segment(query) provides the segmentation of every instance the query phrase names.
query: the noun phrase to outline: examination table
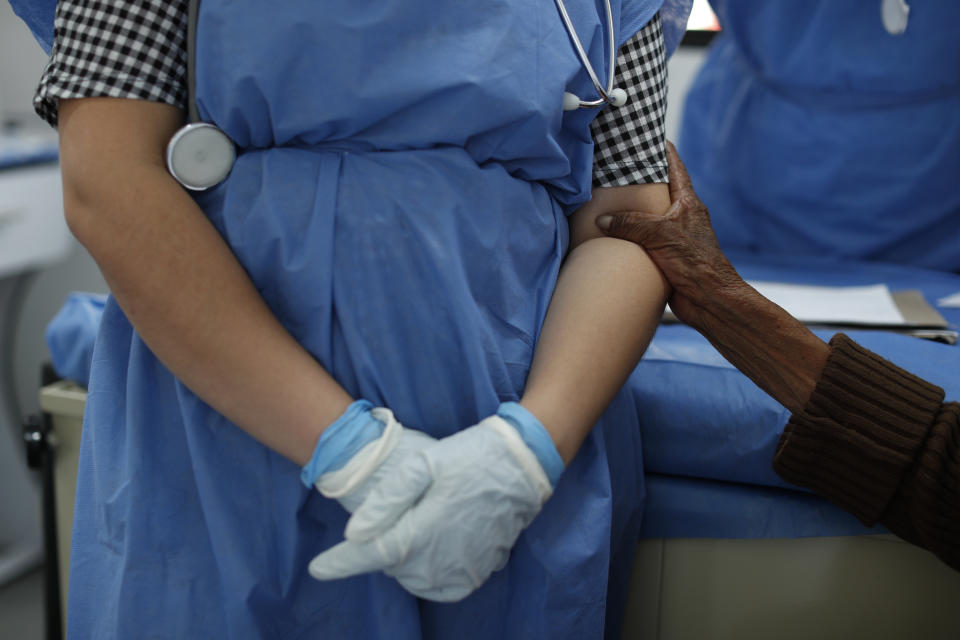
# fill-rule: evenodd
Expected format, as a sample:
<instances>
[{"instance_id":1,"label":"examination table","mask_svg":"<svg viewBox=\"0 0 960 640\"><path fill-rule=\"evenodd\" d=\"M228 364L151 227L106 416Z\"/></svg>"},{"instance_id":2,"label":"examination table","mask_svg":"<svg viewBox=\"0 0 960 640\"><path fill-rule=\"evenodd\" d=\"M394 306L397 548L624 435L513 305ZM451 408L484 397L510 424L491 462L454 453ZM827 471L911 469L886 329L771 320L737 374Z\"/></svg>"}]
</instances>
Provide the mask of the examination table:
<instances>
[{"instance_id":1,"label":"examination table","mask_svg":"<svg viewBox=\"0 0 960 640\"><path fill-rule=\"evenodd\" d=\"M770 469L774 447L789 414L731 366L698 334L683 325L663 325L629 383L641 409L647 498L642 539L636 557L623 637L665 640L676 639L903 638L960 639L960 576L929 553L903 542L880 528L868 529L850 515L811 494L786 485ZM733 262L746 279L842 286L885 283L893 290L919 289L930 303L960 290L960 276L880 264L732 255ZM960 399L960 347L879 331L843 330L856 341L947 390L947 400ZM51 415L60 448L57 459L58 522L69 522L84 394L81 387L60 382L41 391L41 406ZM61 568L66 571L69 535L61 526ZM937 308L952 325L960 324L960 309ZM89 346L67 368L89 366ZM816 332L827 339L835 330L826 328ZM86 322L96 316L86 307Z\"/></svg>"},{"instance_id":2,"label":"examination table","mask_svg":"<svg viewBox=\"0 0 960 640\"><path fill-rule=\"evenodd\" d=\"M960 575L927 552L902 541L878 527L869 530L844 511L779 479L770 468L776 444L789 413L725 361L702 336L685 326L663 325L630 380L641 417L647 489L647 502L623 638L784 639L795 638L960 639ZM919 289L930 304L960 290L960 276L884 264L731 254L731 260L745 279L831 286L855 286L884 283L892 290ZM960 400L960 347L882 331L842 328L849 336L904 368L946 389L946 400ZM960 321L960 308L935 308L956 329ZM817 327L815 332L826 340L837 330Z\"/></svg>"}]
</instances>

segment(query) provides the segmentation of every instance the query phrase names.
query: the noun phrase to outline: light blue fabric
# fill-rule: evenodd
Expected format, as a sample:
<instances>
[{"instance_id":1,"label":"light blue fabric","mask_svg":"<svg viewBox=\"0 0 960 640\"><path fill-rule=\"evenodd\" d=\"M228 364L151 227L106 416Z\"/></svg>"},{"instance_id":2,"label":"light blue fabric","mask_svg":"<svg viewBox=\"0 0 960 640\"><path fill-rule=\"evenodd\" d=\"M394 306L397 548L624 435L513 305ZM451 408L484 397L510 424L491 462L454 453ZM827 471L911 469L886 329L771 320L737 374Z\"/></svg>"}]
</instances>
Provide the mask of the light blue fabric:
<instances>
[{"instance_id":1,"label":"light blue fabric","mask_svg":"<svg viewBox=\"0 0 960 640\"><path fill-rule=\"evenodd\" d=\"M536 456L548 478L552 487L556 487L558 481L564 470L564 463L549 434L538 418L520 404L515 402L501 403L497 411L497 415L504 419L516 429L525 443Z\"/></svg>"},{"instance_id":2,"label":"light blue fabric","mask_svg":"<svg viewBox=\"0 0 960 640\"><path fill-rule=\"evenodd\" d=\"M31 32L44 51L49 54L54 40L54 19L57 6L57 0L9 0L13 10L26 24L30 28Z\"/></svg>"},{"instance_id":3,"label":"light blue fabric","mask_svg":"<svg viewBox=\"0 0 960 640\"><path fill-rule=\"evenodd\" d=\"M704 337L684 325L661 326L629 383L638 404L648 478L648 502L644 517L643 535L653 537L796 537L816 535L848 535L870 531L847 513L782 481L770 467L788 412L722 358ZM748 279L843 286L885 283L893 289L919 289L931 303L960 289L960 276L894 265L809 258L754 256L733 253L730 257L740 273ZM845 330L851 338L907 370L945 389L947 400L960 400L960 347L881 331ZM954 326L960 325L960 309L937 309ZM820 328L814 332L827 341L836 331Z\"/></svg>"},{"instance_id":4,"label":"light blue fabric","mask_svg":"<svg viewBox=\"0 0 960 640\"><path fill-rule=\"evenodd\" d=\"M551 2L426 3L288 2L205 0L199 14L197 87L201 117L221 127L238 145L238 159L228 180L197 199L283 325L354 396L390 408L404 425L441 438L474 424L520 394L568 239L566 213L590 196L592 152L589 123L596 110L561 111L563 91L590 92L591 86ZM310 558L342 539L347 514L339 504L301 486L298 467L261 446L193 395L158 362L111 299L104 313L89 388L77 491L68 628L74 637L137 637L147 628L156 637L277 638L584 638L616 637L640 523L644 492L636 408L627 391L619 393L560 481L551 500L519 540L506 567L462 603L421 603L381 573L321 584L306 573ZM572 16L596 69L605 69L601 4L569 3ZM653 15L660 2L613 3L621 42Z\"/></svg>"},{"instance_id":5,"label":"light blue fabric","mask_svg":"<svg viewBox=\"0 0 960 640\"><path fill-rule=\"evenodd\" d=\"M96 336L107 299L105 295L89 293L76 292L69 294L64 304L48 324L45 333L45 340L51 355L54 368L59 376L84 386L88 384Z\"/></svg>"},{"instance_id":6,"label":"light blue fabric","mask_svg":"<svg viewBox=\"0 0 960 640\"><path fill-rule=\"evenodd\" d=\"M659 10L667 55L671 55L679 45L686 31L686 27L694 0L665 0Z\"/></svg>"},{"instance_id":7,"label":"light blue fabric","mask_svg":"<svg viewBox=\"0 0 960 640\"><path fill-rule=\"evenodd\" d=\"M385 425L370 414L373 404L365 400L359 400L352 403L339 418L325 429L318 441L310 461L301 469L301 481L308 488L313 488L318 477L322 474L342 468L359 450L383 434Z\"/></svg>"},{"instance_id":8,"label":"light blue fabric","mask_svg":"<svg viewBox=\"0 0 960 640\"><path fill-rule=\"evenodd\" d=\"M960 2L926 2L911 4L908 29L902 36L891 36L882 25L879 1L853 2L776 0L759 3L740 0L712 0L723 28L690 90L685 106L678 148L697 191L709 209L721 246L766 253L821 255L877 260L952 271L960 270L960 193L960 66L956 26L960 21Z\"/></svg>"},{"instance_id":9,"label":"light blue fabric","mask_svg":"<svg viewBox=\"0 0 960 640\"><path fill-rule=\"evenodd\" d=\"M9 0L15 12L22 17L29 27L40 45L49 53L53 40L53 19L58 0ZM693 0L661 0L662 4L660 10L664 36L668 55L675 50L683 36ZM637 13L639 25L642 26L653 14L643 5ZM647 0L646 6L659 6L660 2Z\"/></svg>"}]
</instances>

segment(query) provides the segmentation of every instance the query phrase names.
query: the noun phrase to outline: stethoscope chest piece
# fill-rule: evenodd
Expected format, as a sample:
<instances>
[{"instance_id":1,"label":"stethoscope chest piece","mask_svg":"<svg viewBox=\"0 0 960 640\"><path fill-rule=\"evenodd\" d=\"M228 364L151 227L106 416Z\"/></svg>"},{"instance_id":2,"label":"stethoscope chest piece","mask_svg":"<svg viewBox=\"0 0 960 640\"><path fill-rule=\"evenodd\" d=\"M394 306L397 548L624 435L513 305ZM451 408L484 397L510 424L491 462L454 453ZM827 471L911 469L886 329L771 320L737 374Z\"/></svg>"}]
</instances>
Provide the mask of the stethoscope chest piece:
<instances>
[{"instance_id":1,"label":"stethoscope chest piece","mask_svg":"<svg viewBox=\"0 0 960 640\"><path fill-rule=\"evenodd\" d=\"M198 191L206 190L222 182L230 172L234 164L236 155L233 143L218 127L206 122L195 122L184 126L174 134L167 146L166 160L168 169L173 177L187 189Z\"/></svg>"}]
</instances>

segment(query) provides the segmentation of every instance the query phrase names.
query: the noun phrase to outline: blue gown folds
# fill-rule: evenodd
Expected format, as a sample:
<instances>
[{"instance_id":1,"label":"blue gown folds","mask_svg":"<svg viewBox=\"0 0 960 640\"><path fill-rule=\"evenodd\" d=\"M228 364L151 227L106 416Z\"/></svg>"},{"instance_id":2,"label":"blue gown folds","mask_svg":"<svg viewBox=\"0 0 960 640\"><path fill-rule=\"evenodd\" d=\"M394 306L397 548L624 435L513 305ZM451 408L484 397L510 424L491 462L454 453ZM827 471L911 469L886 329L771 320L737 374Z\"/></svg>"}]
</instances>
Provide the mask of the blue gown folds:
<instances>
[{"instance_id":1,"label":"blue gown folds","mask_svg":"<svg viewBox=\"0 0 960 640\"><path fill-rule=\"evenodd\" d=\"M561 111L563 91L594 95L552 0L426 3L286 2L205 0L198 26L197 85L199 114L225 131L238 145L238 158L229 179L197 199L281 322L351 394L391 408L405 425L441 437L469 426L520 394L568 239L566 215L590 196L592 149L589 126L596 110ZM519 539L509 564L473 595L455 605L419 601L381 573L325 584L308 577L307 562L341 539L347 515L337 503L301 487L296 466L257 443L191 393L153 356L111 298L105 310L93 358L76 501L68 621L69 633L78 638L596 638L620 615L643 503L642 462L636 408L628 393L621 391L571 464L541 515ZM570 2L568 8L596 69L606 76L602 2ZM618 44L634 34L659 9L659 0L612 2Z\"/></svg>"},{"instance_id":2,"label":"blue gown folds","mask_svg":"<svg viewBox=\"0 0 960 640\"><path fill-rule=\"evenodd\" d=\"M763 253L829 256L875 260L950 271L960 270L960 80L960 51L957 46L960 2L911 2L907 32L895 37L884 29L879 0L856 2L711 0L725 33L718 38L688 95L678 147L698 193L709 208L722 246Z\"/></svg>"},{"instance_id":3,"label":"blue gown folds","mask_svg":"<svg viewBox=\"0 0 960 640\"><path fill-rule=\"evenodd\" d=\"M55 370L62 377L76 382L85 388L88 384L96 335L98 331L107 298L105 295L75 292L70 294L64 304L47 326L45 333L45 338Z\"/></svg>"}]
</instances>

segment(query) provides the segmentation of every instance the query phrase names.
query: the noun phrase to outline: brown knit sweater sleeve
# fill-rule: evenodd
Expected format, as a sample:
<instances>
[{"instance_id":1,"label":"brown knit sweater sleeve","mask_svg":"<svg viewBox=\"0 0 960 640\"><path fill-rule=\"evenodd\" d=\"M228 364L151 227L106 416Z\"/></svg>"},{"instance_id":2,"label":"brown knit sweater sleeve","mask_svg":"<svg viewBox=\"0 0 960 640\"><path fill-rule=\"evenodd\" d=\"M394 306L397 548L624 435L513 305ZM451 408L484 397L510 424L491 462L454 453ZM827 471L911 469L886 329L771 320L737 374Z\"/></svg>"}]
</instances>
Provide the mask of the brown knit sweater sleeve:
<instances>
[{"instance_id":1,"label":"brown knit sweater sleeve","mask_svg":"<svg viewBox=\"0 0 960 640\"><path fill-rule=\"evenodd\" d=\"M850 340L840 333L830 341L831 351L823 373L804 410L792 416L780 438L773 469L788 482L810 488L853 514L868 526L879 522L904 539L931 550L952 567L960 570L960 403L943 404L944 390L912 375Z\"/></svg>"}]
</instances>

